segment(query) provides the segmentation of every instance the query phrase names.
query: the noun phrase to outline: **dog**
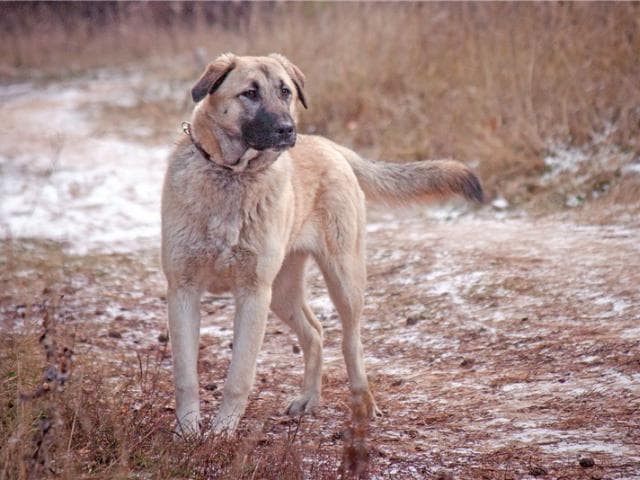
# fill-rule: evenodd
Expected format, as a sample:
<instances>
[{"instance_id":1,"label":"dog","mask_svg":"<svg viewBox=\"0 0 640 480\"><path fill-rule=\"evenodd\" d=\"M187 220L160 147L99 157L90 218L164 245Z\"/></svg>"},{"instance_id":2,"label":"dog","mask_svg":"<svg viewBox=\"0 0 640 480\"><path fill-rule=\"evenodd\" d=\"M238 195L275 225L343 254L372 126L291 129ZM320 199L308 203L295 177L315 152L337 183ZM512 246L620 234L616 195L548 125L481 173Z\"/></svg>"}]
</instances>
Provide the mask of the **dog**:
<instances>
[{"instance_id":1,"label":"dog","mask_svg":"<svg viewBox=\"0 0 640 480\"><path fill-rule=\"evenodd\" d=\"M201 424L197 370L200 320L199 302L204 291L216 293L232 291L235 299L232 358L224 387L221 406L211 426L214 433L233 433L245 410L255 376L256 358L263 340L269 309L295 331L304 354L304 376L301 394L288 405L287 413L295 416L311 411L320 403L323 338L322 326L305 300L305 267L310 257L318 264L342 323L342 347L353 404L372 417L380 414L367 381L359 327L366 281L365 250L365 200L390 204L415 203L457 194L473 201L482 202L482 187L476 175L461 163L449 160L429 161L400 164L366 161L347 148L322 137L297 134L298 105L307 108L303 72L280 53L257 58L226 53L209 63L191 91L195 106L190 123L170 155L162 196L162 266L167 282L168 321L173 360L177 425L183 434L199 433Z\"/></svg>"}]
</instances>

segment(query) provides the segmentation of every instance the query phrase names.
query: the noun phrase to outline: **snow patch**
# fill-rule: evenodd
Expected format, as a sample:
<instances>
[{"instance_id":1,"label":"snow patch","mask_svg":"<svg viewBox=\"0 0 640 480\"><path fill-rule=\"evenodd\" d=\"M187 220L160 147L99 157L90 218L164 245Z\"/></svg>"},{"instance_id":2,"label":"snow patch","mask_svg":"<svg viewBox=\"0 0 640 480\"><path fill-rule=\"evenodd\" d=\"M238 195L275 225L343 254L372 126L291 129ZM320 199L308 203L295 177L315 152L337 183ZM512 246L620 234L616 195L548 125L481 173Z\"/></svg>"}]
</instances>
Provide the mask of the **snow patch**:
<instances>
[{"instance_id":1,"label":"snow patch","mask_svg":"<svg viewBox=\"0 0 640 480\"><path fill-rule=\"evenodd\" d=\"M130 87L143 78L121 78L117 81L112 80L59 84L35 89L31 83L0 86L0 98L9 98L2 108L3 114L13 114L11 125L2 130L3 146L0 152L0 190L2 197L0 208L0 229L2 235L18 238L33 237L63 242L76 254L91 251L131 251L159 244L161 188L169 147L148 146L110 136L100 136L93 133L101 127L91 121L91 112L102 102L113 104L114 100L130 106L135 97ZM12 144L19 124L23 125L28 136L45 131L45 135L34 136L34 141L25 145Z\"/></svg>"},{"instance_id":2,"label":"snow patch","mask_svg":"<svg viewBox=\"0 0 640 480\"><path fill-rule=\"evenodd\" d=\"M575 148L555 148L553 152L546 156L543 161L548 171L543 175L542 180L543 182L547 182L551 180L560 173L573 172L577 171L580 165L588 161L589 157L583 150Z\"/></svg>"},{"instance_id":3,"label":"snow patch","mask_svg":"<svg viewBox=\"0 0 640 480\"><path fill-rule=\"evenodd\" d=\"M491 203L492 207L498 210L503 210L508 208L509 206L509 202L502 196L496 196Z\"/></svg>"}]
</instances>

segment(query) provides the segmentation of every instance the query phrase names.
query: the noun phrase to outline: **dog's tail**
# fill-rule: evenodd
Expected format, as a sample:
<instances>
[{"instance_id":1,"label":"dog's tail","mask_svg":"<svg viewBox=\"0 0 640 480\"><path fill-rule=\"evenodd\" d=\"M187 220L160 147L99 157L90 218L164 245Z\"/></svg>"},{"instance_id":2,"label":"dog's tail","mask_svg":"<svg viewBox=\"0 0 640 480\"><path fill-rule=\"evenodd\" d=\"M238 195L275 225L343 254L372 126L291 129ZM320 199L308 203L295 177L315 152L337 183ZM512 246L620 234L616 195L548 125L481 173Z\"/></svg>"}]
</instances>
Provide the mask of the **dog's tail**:
<instances>
[{"instance_id":1,"label":"dog's tail","mask_svg":"<svg viewBox=\"0 0 640 480\"><path fill-rule=\"evenodd\" d=\"M382 162L374 162L363 159L354 152L343 147L341 151L351 166L368 201L379 202L390 204L400 204L417 203L458 194L469 200L483 203L483 192L481 184L477 176L466 166L460 162L449 160L440 160L413 162L401 164Z\"/></svg>"}]
</instances>

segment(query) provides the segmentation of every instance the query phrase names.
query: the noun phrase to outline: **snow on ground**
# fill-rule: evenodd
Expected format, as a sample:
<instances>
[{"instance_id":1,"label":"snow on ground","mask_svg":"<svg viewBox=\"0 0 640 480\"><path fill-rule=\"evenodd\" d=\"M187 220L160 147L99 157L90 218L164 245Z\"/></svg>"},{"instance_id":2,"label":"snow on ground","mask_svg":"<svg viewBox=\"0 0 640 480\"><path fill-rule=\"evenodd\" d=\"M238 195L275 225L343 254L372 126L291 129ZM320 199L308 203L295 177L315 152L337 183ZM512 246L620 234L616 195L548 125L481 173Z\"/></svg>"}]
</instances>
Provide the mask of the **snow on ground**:
<instances>
[{"instance_id":1,"label":"snow on ground","mask_svg":"<svg viewBox=\"0 0 640 480\"><path fill-rule=\"evenodd\" d=\"M582 478L578 457L589 456L595 460L593 475L613 479L640 478L637 410L640 406L640 358L638 273L640 269L640 246L636 231L618 226L584 226L548 220L461 218L453 222L428 221L417 214L376 215L375 231L369 233L369 278L362 324L365 359L377 401L385 415L371 424L370 444L375 478L430 478L445 472L455 478L527 478L531 465L541 465L550 472L550 478ZM158 336L166 331L162 276L153 271L145 275L119 271L123 266L109 257L99 282L75 282L76 290L66 294L62 314L83 319L86 308L99 308L98 322L90 322L84 337L76 349L78 356L86 349L93 357L101 352L117 366L127 351L152 352L159 348ZM271 317L258 363L256 384L242 427L280 436L287 427L282 413L288 400L297 393L304 369L296 338L281 322ZM324 401L314 417L306 419L300 439L314 448L319 443L340 452L339 434L348 415L348 389L340 345L341 326L316 267L309 270L309 304L323 324L325 341ZM203 298L200 377L204 415L215 416L232 351L233 300L227 295ZM172 378L166 362L166 381ZM139 261L155 254L142 253Z\"/></svg>"},{"instance_id":2,"label":"snow on ground","mask_svg":"<svg viewBox=\"0 0 640 480\"><path fill-rule=\"evenodd\" d=\"M113 76L105 74L86 82L77 81L42 88L30 83L0 86L0 114L5 119L0 134L0 193L2 200L0 207L0 224L3 236L44 238L65 242L77 253L98 249L104 251L132 251L158 242L160 219L160 192L171 139L164 146L151 146L120 138L96 120L96 110L107 104L128 105L135 100L129 92L142 80L138 75L115 81Z\"/></svg>"},{"instance_id":3,"label":"snow on ground","mask_svg":"<svg viewBox=\"0 0 640 480\"><path fill-rule=\"evenodd\" d=\"M609 139L615 131L614 125L607 124L600 133L593 135L591 139L587 144L577 147L558 143L549 145L547 154L543 160L546 171L539 179L540 185L554 188L559 193L563 193L565 206L572 208L580 206L588 199L596 199L606 194L611 186L611 177L629 177L637 174L640 170L640 158L632 151L622 148L614 143Z\"/></svg>"}]
</instances>

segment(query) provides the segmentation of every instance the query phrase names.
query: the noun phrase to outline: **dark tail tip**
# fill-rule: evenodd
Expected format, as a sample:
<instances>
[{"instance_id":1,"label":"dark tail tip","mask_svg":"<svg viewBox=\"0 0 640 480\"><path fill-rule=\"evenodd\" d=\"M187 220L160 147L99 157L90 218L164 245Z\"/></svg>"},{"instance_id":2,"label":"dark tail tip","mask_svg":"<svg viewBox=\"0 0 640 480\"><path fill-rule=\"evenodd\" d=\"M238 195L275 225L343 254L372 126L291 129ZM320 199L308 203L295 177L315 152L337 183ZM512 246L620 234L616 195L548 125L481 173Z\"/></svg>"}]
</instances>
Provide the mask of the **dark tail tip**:
<instances>
[{"instance_id":1,"label":"dark tail tip","mask_svg":"<svg viewBox=\"0 0 640 480\"><path fill-rule=\"evenodd\" d=\"M462 186L462 192L465 198L476 202L481 204L484 203L484 194L482 186L479 179L473 172L469 171L465 177Z\"/></svg>"}]
</instances>

